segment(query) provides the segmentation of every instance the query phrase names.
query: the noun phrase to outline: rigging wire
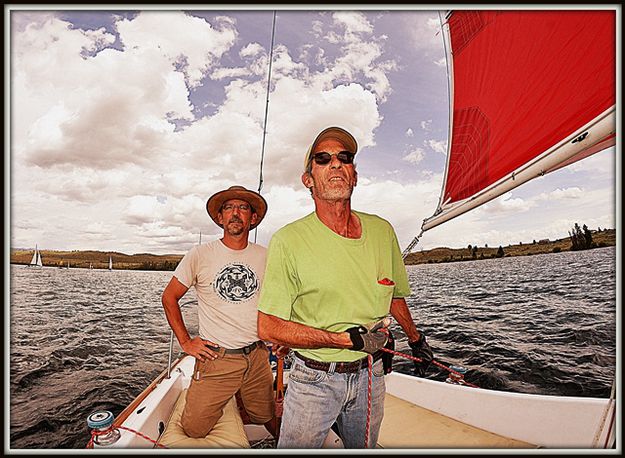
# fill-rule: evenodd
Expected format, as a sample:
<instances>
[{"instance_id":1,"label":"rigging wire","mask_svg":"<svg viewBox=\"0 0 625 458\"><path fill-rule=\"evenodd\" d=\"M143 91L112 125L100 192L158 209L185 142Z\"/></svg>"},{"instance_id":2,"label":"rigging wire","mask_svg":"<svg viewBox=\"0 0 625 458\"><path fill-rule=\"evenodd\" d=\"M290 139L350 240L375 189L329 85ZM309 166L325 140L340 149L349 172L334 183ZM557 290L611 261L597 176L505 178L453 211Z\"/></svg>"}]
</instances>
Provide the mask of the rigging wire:
<instances>
[{"instance_id":1,"label":"rigging wire","mask_svg":"<svg viewBox=\"0 0 625 458\"><path fill-rule=\"evenodd\" d=\"M263 168L265 147L265 143L267 131L268 108L269 104L269 99L272 65L275 32L276 16L276 10L273 11L272 28L270 50L268 68L268 73L266 95L266 100L264 117L263 130L260 165L259 172L259 181L258 192L260 195L263 185ZM256 242L258 228L255 228L254 237L254 242Z\"/></svg>"}]
</instances>

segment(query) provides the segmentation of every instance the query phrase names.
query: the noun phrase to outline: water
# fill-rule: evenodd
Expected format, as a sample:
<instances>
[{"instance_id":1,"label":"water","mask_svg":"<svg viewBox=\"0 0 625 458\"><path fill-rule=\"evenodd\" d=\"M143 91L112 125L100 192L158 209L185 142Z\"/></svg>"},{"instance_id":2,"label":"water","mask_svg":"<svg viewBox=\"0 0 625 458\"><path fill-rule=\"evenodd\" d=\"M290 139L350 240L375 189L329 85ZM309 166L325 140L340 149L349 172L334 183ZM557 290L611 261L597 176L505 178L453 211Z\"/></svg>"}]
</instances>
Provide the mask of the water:
<instances>
[{"instance_id":1,"label":"water","mask_svg":"<svg viewBox=\"0 0 625 458\"><path fill-rule=\"evenodd\" d=\"M424 330L438 362L468 367L465 379L481 387L505 391L572 396L609 397L616 366L616 274L615 247L584 251L459 263L410 266L408 270L413 292L408 304L419 328ZM167 365L170 332L160 301L160 296L171 276L171 272L148 272L45 268L39 271L11 265L10 365L10 449L68 448L83 449L89 439L86 418L95 410L109 410L117 416ZM197 320L194 307L185 311L185 320L192 333L197 333ZM412 362L395 356L394 369L399 372L410 373ZM398 350L406 352L408 348L402 330L393 328ZM434 367L427 373L430 378L444 380L448 374Z\"/></svg>"}]
</instances>

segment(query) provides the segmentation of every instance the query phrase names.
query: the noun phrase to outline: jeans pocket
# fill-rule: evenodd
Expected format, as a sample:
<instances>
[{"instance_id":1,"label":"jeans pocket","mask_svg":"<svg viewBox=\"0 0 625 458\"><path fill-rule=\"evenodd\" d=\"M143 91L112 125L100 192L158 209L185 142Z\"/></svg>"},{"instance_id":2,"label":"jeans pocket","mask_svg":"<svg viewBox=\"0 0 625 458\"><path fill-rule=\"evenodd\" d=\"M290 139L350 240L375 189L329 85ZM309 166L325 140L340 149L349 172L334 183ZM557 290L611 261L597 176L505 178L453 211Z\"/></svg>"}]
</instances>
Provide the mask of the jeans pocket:
<instances>
[{"instance_id":1,"label":"jeans pocket","mask_svg":"<svg viewBox=\"0 0 625 458\"><path fill-rule=\"evenodd\" d=\"M296 382L307 384L316 384L322 382L327 376L327 372L319 370L309 368L302 363L297 361L292 368L289 375L289 380L292 380Z\"/></svg>"},{"instance_id":2,"label":"jeans pocket","mask_svg":"<svg viewBox=\"0 0 625 458\"><path fill-rule=\"evenodd\" d=\"M372 371L374 376L377 377L382 377L385 375L384 372L384 368L382 359L377 360L373 365Z\"/></svg>"}]
</instances>

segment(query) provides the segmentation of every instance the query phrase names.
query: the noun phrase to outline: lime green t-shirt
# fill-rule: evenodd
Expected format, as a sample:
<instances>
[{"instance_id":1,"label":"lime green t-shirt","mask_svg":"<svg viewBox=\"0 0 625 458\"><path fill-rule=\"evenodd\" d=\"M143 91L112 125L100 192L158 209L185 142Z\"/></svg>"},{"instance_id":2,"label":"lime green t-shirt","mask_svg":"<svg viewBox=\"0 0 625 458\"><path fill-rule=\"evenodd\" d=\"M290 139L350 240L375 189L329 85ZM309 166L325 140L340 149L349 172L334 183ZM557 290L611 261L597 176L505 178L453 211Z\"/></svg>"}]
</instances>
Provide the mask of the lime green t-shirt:
<instances>
[{"instance_id":1,"label":"lime green t-shirt","mask_svg":"<svg viewBox=\"0 0 625 458\"><path fill-rule=\"evenodd\" d=\"M394 229L387 221L377 216L359 212L354 212L361 221L362 233L360 239L351 239L340 236L323 224L314 212L278 230L273 236L268 247L267 264L258 307L260 311L283 319L334 332L340 332L357 325L366 324L384 317L390 312L391 299L410 295L409 283ZM352 361L362 358L366 353L343 349L328 348L314 349L295 349L303 355L321 361ZM380 281L386 279L392 281L394 285L389 282Z\"/></svg>"}]
</instances>

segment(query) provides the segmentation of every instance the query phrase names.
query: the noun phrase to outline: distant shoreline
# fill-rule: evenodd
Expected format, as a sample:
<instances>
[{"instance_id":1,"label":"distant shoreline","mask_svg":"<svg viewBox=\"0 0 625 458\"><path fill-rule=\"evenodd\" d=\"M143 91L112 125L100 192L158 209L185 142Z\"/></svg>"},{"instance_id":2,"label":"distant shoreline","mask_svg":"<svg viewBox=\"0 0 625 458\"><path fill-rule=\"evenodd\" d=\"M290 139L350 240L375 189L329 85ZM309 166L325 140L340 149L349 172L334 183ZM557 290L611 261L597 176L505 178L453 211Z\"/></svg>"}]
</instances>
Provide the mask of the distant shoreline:
<instances>
[{"instance_id":1,"label":"distant shoreline","mask_svg":"<svg viewBox=\"0 0 625 458\"><path fill-rule=\"evenodd\" d=\"M67 251L41 250L43 265L47 267L67 268L68 263L71 268L88 268L108 270L109 255L113 261L113 270L142 270L173 271L184 255L172 254L159 255L144 253L130 255L118 252L89 250L85 251ZM412 265L428 263L441 263L480 260L501 257L522 256L570 251L571 247L571 239L567 237L553 241L542 240L529 243L521 243L514 245L502 246L503 256L496 256L500 247L485 247L474 246L463 248L448 248L442 247L410 253L405 260L405 265ZM597 248L616 245L616 229L605 229L600 232L592 231L593 241ZM34 250L21 250L11 249L10 264L21 265L28 265L32 257Z\"/></svg>"},{"instance_id":2,"label":"distant shoreline","mask_svg":"<svg viewBox=\"0 0 625 458\"><path fill-rule=\"evenodd\" d=\"M513 245L501 246L503 256L498 255L499 246L489 247L472 246L465 248L447 248L443 247L409 253L404 262L408 265L470 261L503 257L526 256L540 254L547 254L571 251L572 244L570 237L554 241L546 240L535 241ZM605 229L601 231L592 231L593 242L594 246L590 249L612 246L616 246L616 229Z\"/></svg>"}]
</instances>

